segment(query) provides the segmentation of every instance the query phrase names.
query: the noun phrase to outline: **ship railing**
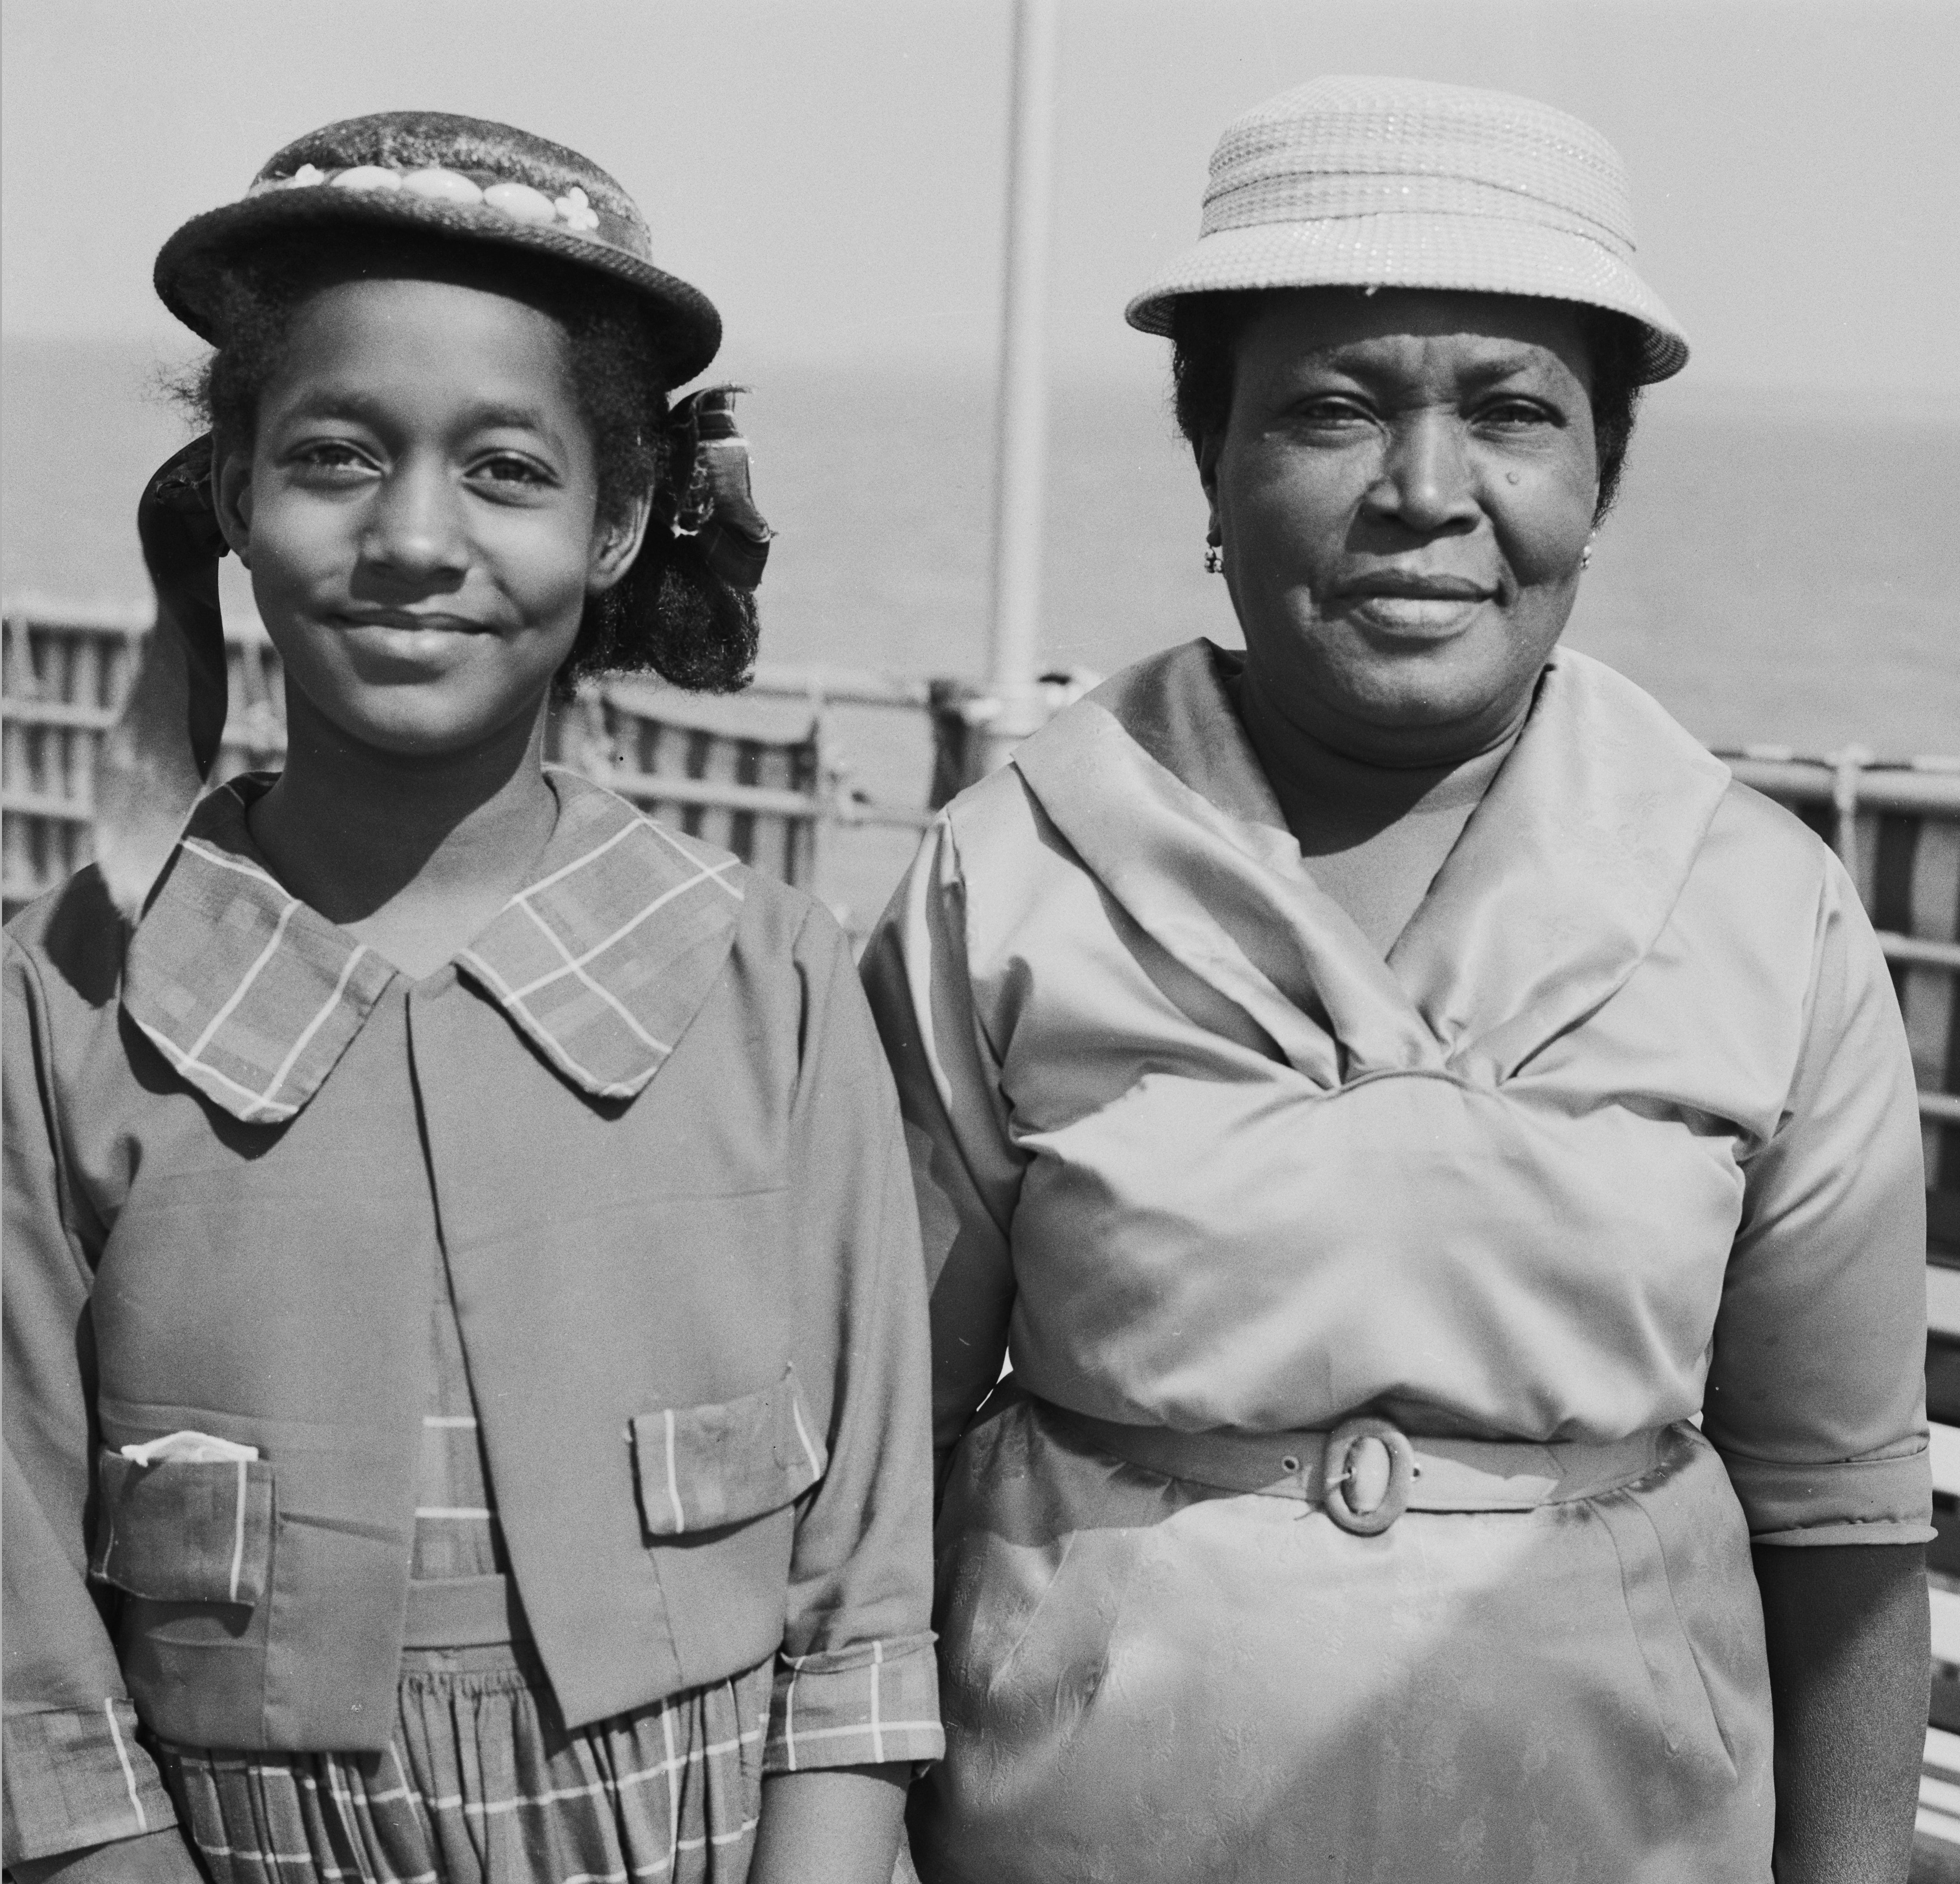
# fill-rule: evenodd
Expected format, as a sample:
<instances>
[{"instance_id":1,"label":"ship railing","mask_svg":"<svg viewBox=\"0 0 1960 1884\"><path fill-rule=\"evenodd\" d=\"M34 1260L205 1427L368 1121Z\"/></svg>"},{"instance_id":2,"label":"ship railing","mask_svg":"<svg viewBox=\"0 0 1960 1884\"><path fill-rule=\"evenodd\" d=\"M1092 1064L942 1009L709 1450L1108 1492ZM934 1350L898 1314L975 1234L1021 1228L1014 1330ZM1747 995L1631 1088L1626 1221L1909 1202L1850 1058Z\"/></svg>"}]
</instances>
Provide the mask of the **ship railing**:
<instances>
[{"instance_id":1,"label":"ship railing","mask_svg":"<svg viewBox=\"0 0 1960 1884\"><path fill-rule=\"evenodd\" d=\"M886 827L921 829L931 816L924 783L917 801L892 801L864 787L829 734L832 710L875 708L929 718L933 685L867 671L764 664L750 688L732 703L706 701L632 679L590 680L552 710L548 750L654 812L796 883L813 884L824 831ZM96 758L137 671L152 617L147 608L95 607L24 597L0 607L5 652L0 707L5 746L0 766L0 891L8 916L85 865L92 856ZM285 745L280 664L262 627L250 619L226 625L229 710L214 780L280 764ZM754 701L775 707L773 724L755 726Z\"/></svg>"},{"instance_id":2,"label":"ship railing","mask_svg":"<svg viewBox=\"0 0 1960 1884\"><path fill-rule=\"evenodd\" d=\"M1960 1803L1960 761L1939 757L1887 764L1857 746L1806 758L1780 748L1755 746L1724 756L1739 777L1787 805L1832 844L1869 913L1891 967L1914 1060L1928 1186L1927 1399L1936 1539L1930 1547L1932 1665L1920 1842L1958 1816L1949 1807Z\"/></svg>"},{"instance_id":3,"label":"ship railing","mask_svg":"<svg viewBox=\"0 0 1960 1884\"><path fill-rule=\"evenodd\" d=\"M1927 1019L1936 1032L1955 1024L1952 977L1960 972L1960 940L1955 940L1956 909L1960 907L1960 757L1923 756L1900 761L1884 761L1860 745L1809 757L1780 747L1753 745L1721 754L1742 781L1787 805L1830 843L1859 891L1887 958L1898 971L1928 970L1946 977L1943 1000L1935 997ZM1960 1123L1960 1097L1921 1086L1922 1117L1943 1123ZM1952 1051L1928 1038L1922 1059L1933 1060ZM1908 973L1900 991L1917 986Z\"/></svg>"},{"instance_id":4,"label":"ship railing","mask_svg":"<svg viewBox=\"0 0 1960 1884\"><path fill-rule=\"evenodd\" d=\"M1960 1268L1960 758L1934 755L1887 762L1859 745L1809 757L1780 748L1756 745L1721 754L1739 778L1784 804L1831 844L1857 889L1891 968L1913 1053L1930 1179L1930 1244L1947 1263Z\"/></svg>"}]
</instances>

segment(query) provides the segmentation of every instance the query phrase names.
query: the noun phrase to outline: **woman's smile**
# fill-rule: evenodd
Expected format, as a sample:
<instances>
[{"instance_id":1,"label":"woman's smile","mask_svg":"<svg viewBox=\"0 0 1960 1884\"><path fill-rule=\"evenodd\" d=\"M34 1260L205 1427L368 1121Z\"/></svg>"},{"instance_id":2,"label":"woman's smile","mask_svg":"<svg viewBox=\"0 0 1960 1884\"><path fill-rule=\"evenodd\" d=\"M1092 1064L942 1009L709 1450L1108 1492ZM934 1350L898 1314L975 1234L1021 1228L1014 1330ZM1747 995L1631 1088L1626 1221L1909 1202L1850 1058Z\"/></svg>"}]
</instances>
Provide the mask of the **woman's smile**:
<instances>
[{"instance_id":1,"label":"woman's smile","mask_svg":"<svg viewBox=\"0 0 1960 1884\"><path fill-rule=\"evenodd\" d=\"M1328 599L1326 612L1338 612L1383 636L1431 641L1443 640L1469 630L1485 605L1500 597L1500 585L1462 577L1413 572L1386 571L1360 576L1338 583Z\"/></svg>"}]
</instances>

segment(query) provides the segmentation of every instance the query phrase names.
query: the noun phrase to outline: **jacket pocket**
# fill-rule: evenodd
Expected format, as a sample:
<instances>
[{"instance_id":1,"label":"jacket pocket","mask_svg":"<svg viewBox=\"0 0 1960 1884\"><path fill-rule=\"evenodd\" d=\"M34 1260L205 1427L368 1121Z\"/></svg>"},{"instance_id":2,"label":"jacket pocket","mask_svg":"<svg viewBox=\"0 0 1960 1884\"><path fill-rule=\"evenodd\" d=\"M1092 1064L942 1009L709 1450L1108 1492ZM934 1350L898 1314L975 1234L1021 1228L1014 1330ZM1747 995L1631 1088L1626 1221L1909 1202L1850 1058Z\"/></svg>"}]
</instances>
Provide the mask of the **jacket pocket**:
<instances>
[{"instance_id":1,"label":"jacket pocket","mask_svg":"<svg viewBox=\"0 0 1960 1884\"><path fill-rule=\"evenodd\" d=\"M98 1461L101 1507L89 1574L135 1596L156 1601L225 1603L252 1607L263 1597L269 1577L273 1508L272 1466L265 1460L163 1460L146 1464L105 1450Z\"/></svg>"},{"instance_id":2,"label":"jacket pocket","mask_svg":"<svg viewBox=\"0 0 1960 1884\"><path fill-rule=\"evenodd\" d=\"M636 1479L644 1527L652 1537L676 1536L743 1523L785 1506L819 1481L827 1466L826 1455L800 1399L792 1366L774 1386L728 1402L667 1409L633 1418L632 1428Z\"/></svg>"}]
</instances>

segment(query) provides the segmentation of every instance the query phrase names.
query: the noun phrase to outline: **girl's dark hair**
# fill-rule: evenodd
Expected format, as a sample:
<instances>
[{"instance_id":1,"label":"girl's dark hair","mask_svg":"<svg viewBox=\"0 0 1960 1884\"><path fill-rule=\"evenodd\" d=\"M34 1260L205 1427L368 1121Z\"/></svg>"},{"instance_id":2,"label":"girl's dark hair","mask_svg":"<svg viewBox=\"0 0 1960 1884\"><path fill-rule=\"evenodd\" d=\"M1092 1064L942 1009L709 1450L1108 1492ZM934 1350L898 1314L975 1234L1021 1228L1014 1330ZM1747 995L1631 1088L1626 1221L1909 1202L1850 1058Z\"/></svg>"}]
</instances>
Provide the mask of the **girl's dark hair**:
<instances>
[{"instance_id":1,"label":"girl's dark hair","mask_svg":"<svg viewBox=\"0 0 1960 1884\"><path fill-rule=\"evenodd\" d=\"M1174 301L1172 325L1173 405L1176 422L1195 452L1205 439L1223 434L1230 419L1237 342L1268 291L1242 291L1185 294ZM1641 335L1635 322L1607 310L1583 306L1584 332L1590 358L1592 411L1598 460L1599 491L1594 517L1596 525L1605 518L1617 497L1640 393Z\"/></svg>"},{"instance_id":2,"label":"girl's dark hair","mask_svg":"<svg viewBox=\"0 0 1960 1884\"><path fill-rule=\"evenodd\" d=\"M179 388L183 402L231 446L252 441L261 396L282 363L296 312L312 293L342 280L401 276L450 281L509 295L539 310L563 329L576 398L594 439L600 517L615 522L650 489L657 494L654 511L633 567L609 591L588 599L574 643L557 678L564 688L587 673L651 669L674 685L694 691L733 691L750 679L759 630L753 597L713 574L693 538L674 535L662 520L658 497L668 493L672 475L667 382L647 323L628 291L519 251L420 235L349 230L309 233L261 245L231 264L216 348Z\"/></svg>"}]
</instances>

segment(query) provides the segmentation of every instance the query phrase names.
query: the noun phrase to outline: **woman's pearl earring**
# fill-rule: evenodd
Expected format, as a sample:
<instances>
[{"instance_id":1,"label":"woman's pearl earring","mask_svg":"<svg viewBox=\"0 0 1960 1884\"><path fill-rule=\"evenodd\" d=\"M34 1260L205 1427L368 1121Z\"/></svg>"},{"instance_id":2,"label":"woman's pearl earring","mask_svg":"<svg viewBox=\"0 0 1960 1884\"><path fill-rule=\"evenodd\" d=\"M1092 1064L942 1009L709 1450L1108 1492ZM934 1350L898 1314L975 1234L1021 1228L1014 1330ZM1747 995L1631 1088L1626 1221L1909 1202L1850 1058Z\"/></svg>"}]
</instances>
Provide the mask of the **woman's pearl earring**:
<instances>
[{"instance_id":1,"label":"woman's pearl earring","mask_svg":"<svg viewBox=\"0 0 1960 1884\"><path fill-rule=\"evenodd\" d=\"M1221 573L1223 567L1221 548L1217 543L1209 543L1205 551L1204 566L1207 573L1215 575Z\"/></svg>"},{"instance_id":2,"label":"woman's pearl earring","mask_svg":"<svg viewBox=\"0 0 1960 1884\"><path fill-rule=\"evenodd\" d=\"M1580 567L1583 571L1589 567L1592 557L1592 543L1589 538L1583 548L1580 560Z\"/></svg>"}]
</instances>

